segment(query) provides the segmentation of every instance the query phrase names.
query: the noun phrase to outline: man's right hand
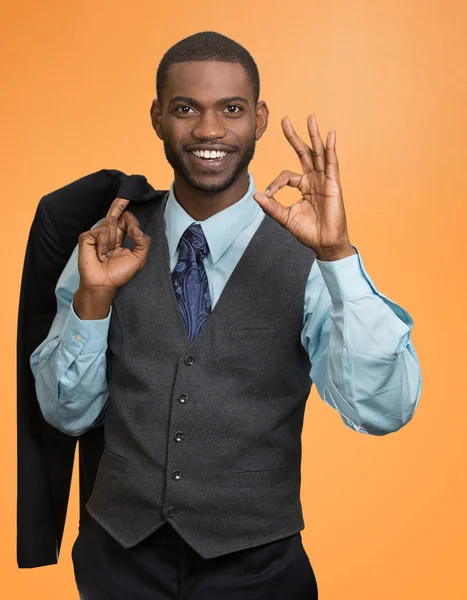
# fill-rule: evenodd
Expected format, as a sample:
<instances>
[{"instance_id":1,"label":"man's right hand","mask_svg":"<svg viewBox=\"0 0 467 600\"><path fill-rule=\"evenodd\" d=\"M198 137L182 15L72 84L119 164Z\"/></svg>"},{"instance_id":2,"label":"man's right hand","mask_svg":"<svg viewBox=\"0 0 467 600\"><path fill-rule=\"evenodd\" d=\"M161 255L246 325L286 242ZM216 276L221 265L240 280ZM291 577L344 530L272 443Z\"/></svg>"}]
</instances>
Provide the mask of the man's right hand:
<instances>
[{"instance_id":1,"label":"man's right hand","mask_svg":"<svg viewBox=\"0 0 467 600\"><path fill-rule=\"evenodd\" d=\"M106 294L112 295L144 267L151 242L151 238L139 230L139 222L131 212L125 210L130 200L117 197L111 205L105 218L99 225L79 236L79 244L78 265L80 276L80 288L85 289L87 293ZM129 236L135 243L134 249L121 248L125 235Z\"/></svg>"}]
</instances>

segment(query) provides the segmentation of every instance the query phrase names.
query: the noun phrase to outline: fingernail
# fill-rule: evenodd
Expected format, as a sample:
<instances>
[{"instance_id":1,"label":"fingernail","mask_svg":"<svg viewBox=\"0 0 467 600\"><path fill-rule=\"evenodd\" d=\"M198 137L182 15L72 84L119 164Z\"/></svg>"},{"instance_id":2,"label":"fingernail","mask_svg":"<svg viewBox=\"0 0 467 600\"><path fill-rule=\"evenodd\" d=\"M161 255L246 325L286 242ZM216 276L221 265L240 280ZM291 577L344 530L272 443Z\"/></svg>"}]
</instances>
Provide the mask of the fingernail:
<instances>
[{"instance_id":1,"label":"fingernail","mask_svg":"<svg viewBox=\"0 0 467 600\"><path fill-rule=\"evenodd\" d=\"M270 190L268 187L265 191L266 196L270 191Z\"/></svg>"}]
</instances>

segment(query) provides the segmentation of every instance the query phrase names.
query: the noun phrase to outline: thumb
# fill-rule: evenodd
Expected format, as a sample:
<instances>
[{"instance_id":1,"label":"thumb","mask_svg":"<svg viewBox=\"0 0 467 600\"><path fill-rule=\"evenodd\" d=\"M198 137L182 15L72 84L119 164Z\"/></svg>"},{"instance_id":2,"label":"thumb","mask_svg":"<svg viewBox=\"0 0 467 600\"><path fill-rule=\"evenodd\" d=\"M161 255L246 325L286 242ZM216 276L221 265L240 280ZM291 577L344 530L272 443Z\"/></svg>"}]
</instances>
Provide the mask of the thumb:
<instances>
[{"instance_id":1,"label":"thumb","mask_svg":"<svg viewBox=\"0 0 467 600\"><path fill-rule=\"evenodd\" d=\"M272 197L269 197L262 193L255 193L253 197L261 207L264 211L267 214L274 219L281 225L285 227L285 224L287 220L287 215L288 209Z\"/></svg>"},{"instance_id":2,"label":"thumb","mask_svg":"<svg viewBox=\"0 0 467 600\"><path fill-rule=\"evenodd\" d=\"M147 253L151 243L151 237L145 234L135 225L130 229L129 234L134 242L134 247L131 252L140 260L144 263L146 259Z\"/></svg>"}]
</instances>

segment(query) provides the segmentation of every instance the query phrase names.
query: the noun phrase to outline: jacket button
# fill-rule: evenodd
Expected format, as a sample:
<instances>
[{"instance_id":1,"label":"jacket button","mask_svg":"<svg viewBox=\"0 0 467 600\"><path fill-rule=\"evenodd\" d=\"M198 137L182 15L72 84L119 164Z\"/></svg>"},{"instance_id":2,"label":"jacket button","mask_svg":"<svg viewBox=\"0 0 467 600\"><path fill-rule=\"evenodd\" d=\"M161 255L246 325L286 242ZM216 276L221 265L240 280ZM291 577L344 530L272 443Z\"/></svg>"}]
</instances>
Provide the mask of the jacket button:
<instances>
[{"instance_id":1,"label":"jacket button","mask_svg":"<svg viewBox=\"0 0 467 600\"><path fill-rule=\"evenodd\" d=\"M182 393L179 397L178 400L179 398L180 403L185 403L187 402L189 398L187 394L186 393Z\"/></svg>"},{"instance_id":2,"label":"jacket button","mask_svg":"<svg viewBox=\"0 0 467 600\"><path fill-rule=\"evenodd\" d=\"M175 515L175 511L173 507L174 506L170 506L166 511L166 515L170 517L173 517Z\"/></svg>"},{"instance_id":3,"label":"jacket button","mask_svg":"<svg viewBox=\"0 0 467 600\"><path fill-rule=\"evenodd\" d=\"M180 471L176 470L175 469L172 473L172 478L175 480L179 480L181 478L181 474Z\"/></svg>"},{"instance_id":4,"label":"jacket button","mask_svg":"<svg viewBox=\"0 0 467 600\"><path fill-rule=\"evenodd\" d=\"M187 356L184 361L187 366L191 366L194 362L194 358L191 356Z\"/></svg>"},{"instance_id":5,"label":"jacket button","mask_svg":"<svg viewBox=\"0 0 467 600\"><path fill-rule=\"evenodd\" d=\"M174 436L175 441L179 442L183 440L184 439L184 435L183 432L179 431L177 431Z\"/></svg>"}]
</instances>

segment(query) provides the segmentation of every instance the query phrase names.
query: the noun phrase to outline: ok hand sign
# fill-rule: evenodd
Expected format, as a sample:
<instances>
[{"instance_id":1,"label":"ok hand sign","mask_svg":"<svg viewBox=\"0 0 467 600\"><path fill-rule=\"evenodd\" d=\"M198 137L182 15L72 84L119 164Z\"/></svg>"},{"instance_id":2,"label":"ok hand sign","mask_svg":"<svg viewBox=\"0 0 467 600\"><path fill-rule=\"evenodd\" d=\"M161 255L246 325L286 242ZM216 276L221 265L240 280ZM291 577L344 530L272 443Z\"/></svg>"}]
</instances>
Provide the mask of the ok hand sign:
<instances>
[{"instance_id":1,"label":"ok hand sign","mask_svg":"<svg viewBox=\"0 0 467 600\"><path fill-rule=\"evenodd\" d=\"M315 116L311 115L307 120L308 129L311 140L312 149L295 133L288 117L284 117L281 122L284 135L297 153L303 170L302 174L284 170L268 187L265 194L255 193L254 198L265 212L293 234L299 241L316 252L318 259L333 260L354 254L355 250L350 243L347 228L345 211L339 178L338 161L335 147L336 135L335 131L330 131L327 136L326 148L320 136ZM287 185L298 188L302 198L288 208L274 199L273 195Z\"/></svg>"}]
</instances>

